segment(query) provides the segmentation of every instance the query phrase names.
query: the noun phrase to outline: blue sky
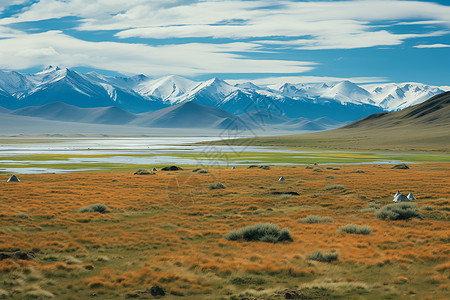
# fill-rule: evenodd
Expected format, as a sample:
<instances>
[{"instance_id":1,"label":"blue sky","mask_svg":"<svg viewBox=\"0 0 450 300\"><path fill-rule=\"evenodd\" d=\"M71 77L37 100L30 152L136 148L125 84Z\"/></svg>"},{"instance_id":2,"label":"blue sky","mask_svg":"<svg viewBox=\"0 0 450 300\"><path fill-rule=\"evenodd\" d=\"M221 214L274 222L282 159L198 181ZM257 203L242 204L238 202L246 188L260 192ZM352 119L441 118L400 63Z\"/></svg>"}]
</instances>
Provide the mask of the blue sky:
<instances>
[{"instance_id":1,"label":"blue sky","mask_svg":"<svg viewBox=\"0 0 450 300\"><path fill-rule=\"evenodd\" d=\"M262 0L242 1L172 0L1 0L0 5L0 68L30 72L38 71L47 65L57 65L84 71L96 70L105 74L145 74L153 78L173 74L201 80L214 76L241 81L252 80L260 83L287 82L317 82L347 79L357 82L420 82L433 85L450 85L450 9L449 0L424 1L389 0L307 1L286 0L282 1Z\"/></svg>"}]
</instances>

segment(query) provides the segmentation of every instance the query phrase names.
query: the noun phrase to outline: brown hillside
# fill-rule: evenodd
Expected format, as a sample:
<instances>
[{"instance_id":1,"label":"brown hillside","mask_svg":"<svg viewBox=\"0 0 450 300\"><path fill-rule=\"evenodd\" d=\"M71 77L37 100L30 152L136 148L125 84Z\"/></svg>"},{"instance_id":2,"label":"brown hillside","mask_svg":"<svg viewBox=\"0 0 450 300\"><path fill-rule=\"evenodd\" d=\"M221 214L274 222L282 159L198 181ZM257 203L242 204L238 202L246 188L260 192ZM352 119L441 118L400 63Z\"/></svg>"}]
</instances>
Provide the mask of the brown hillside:
<instances>
[{"instance_id":1,"label":"brown hillside","mask_svg":"<svg viewBox=\"0 0 450 300\"><path fill-rule=\"evenodd\" d=\"M422 103L397 112L374 114L340 128L327 131L313 133L249 139L248 143L254 145L273 146L306 147L361 150L377 150L408 151L412 150L427 151L437 151L450 152L450 91L435 96ZM247 142L241 140L241 144Z\"/></svg>"}]
</instances>

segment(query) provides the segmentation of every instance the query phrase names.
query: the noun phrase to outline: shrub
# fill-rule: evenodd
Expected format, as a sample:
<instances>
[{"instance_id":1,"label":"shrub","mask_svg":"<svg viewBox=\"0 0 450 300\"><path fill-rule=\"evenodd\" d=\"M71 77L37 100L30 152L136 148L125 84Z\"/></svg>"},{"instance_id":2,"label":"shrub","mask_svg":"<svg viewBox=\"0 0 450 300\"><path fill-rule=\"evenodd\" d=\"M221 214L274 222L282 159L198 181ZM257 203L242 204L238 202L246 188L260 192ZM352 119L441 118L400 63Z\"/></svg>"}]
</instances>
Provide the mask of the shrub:
<instances>
[{"instance_id":1,"label":"shrub","mask_svg":"<svg viewBox=\"0 0 450 300\"><path fill-rule=\"evenodd\" d=\"M346 232L346 233L355 234L360 234L367 235L371 233L371 229L370 226L366 225L346 224L348 225L341 226L339 229L339 233Z\"/></svg>"},{"instance_id":2,"label":"shrub","mask_svg":"<svg viewBox=\"0 0 450 300\"><path fill-rule=\"evenodd\" d=\"M133 174L135 175L150 175L155 174L146 169L140 169Z\"/></svg>"},{"instance_id":3,"label":"shrub","mask_svg":"<svg viewBox=\"0 0 450 300\"><path fill-rule=\"evenodd\" d=\"M322 189L325 190L343 190L344 188L344 186L342 185L328 185L330 186L326 186Z\"/></svg>"},{"instance_id":4,"label":"shrub","mask_svg":"<svg viewBox=\"0 0 450 300\"><path fill-rule=\"evenodd\" d=\"M30 219L30 218L27 214L21 213L18 214L13 216L20 219Z\"/></svg>"},{"instance_id":5,"label":"shrub","mask_svg":"<svg viewBox=\"0 0 450 300\"><path fill-rule=\"evenodd\" d=\"M377 218L385 220L385 219L396 220L407 220L413 218L421 218L419 211L415 203L398 203L394 204L390 204L383 207L379 210L375 214Z\"/></svg>"},{"instance_id":6,"label":"shrub","mask_svg":"<svg viewBox=\"0 0 450 300\"><path fill-rule=\"evenodd\" d=\"M409 166L404 163L402 163L400 164L395 165L391 168L394 169L409 169Z\"/></svg>"},{"instance_id":7,"label":"shrub","mask_svg":"<svg viewBox=\"0 0 450 300\"><path fill-rule=\"evenodd\" d=\"M274 243L286 241L293 241L290 231L286 228L281 229L278 225L270 223L266 223L262 224L257 224L248 226L232 232L225 235L225 239L233 241L243 239L247 241L260 241Z\"/></svg>"},{"instance_id":8,"label":"shrub","mask_svg":"<svg viewBox=\"0 0 450 300\"><path fill-rule=\"evenodd\" d=\"M309 260L313 260L321 262L330 262L338 260L338 258L339 254L335 252L325 253L321 252L323 251L319 249L310 254L307 255L307 259Z\"/></svg>"},{"instance_id":9,"label":"shrub","mask_svg":"<svg viewBox=\"0 0 450 300\"><path fill-rule=\"evenodd\" d=\"M421 210L431 211L434 209L430 206L429 206L425 205L427 206L423 206L422 205Z\"/></svg>"},{"instance_id":10,"label":"shrub","mask_svg":"<svg viewBox=\"0 0 450 300\"><path fill-rule=\"evenodd\" d=\"M94 204L84 207L80 208L79 211L81 213L91 212L95 212L104 213L108 208L106 205L99 203L95 204Z\"/></svg>"},{"instance_id":11,"label":"shrub","mask_svg":"<svg viewBox=\"0 0 450 300\"><path fill-rule=\"evenodd\" d=\"M333 219L329 217L325 216L313 215L309 215L301 220L305 223L313 224L316 223L333 222Z\"/></svg>"},{"instance_id":12,"label":"shrub","mask_svg":"<svg viewBox=\"0 0 450 300\"><path fill-rule=\"evenodd\" d=\"M212 190L213 189L225 189L226 187L221 183L214 183L210 184L209 188Z\"/></svg>"}]
</instances>

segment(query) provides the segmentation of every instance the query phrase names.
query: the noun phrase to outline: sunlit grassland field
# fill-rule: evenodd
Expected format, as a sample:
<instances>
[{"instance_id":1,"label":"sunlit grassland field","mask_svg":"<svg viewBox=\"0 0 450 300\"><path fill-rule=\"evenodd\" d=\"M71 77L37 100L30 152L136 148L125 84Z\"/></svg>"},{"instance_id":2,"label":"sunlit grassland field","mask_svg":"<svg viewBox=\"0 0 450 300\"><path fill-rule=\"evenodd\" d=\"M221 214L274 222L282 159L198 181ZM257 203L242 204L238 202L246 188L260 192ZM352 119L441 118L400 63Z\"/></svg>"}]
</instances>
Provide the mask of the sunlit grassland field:
<instances>
[{"instance_id":1,"label":"sunlit grassland field","mask_svg":"<svg viewBox=\"0 0 450 300\"><path fill-rule=\"evenodd\" d=\"M6 259L0 260L0 294L13 299L39 298L74 299L116 299L153 297L146 291L154 286L161 286L166 294L163 299L284 299L290 295L299 295L297 299L341 298L346 299L445 299L449 292L450 275L449 208L450 185L448 173L450 165L445 155L421 154L404 156L393 154L391 159L418 162L406 170L398 170L387 164L353 165L321 165L322 153L307 155L304 162L318 165L289 165L294 158L281 156L278 161L285 165L271 166L269 170L239 166L235 169L211 166L206 173L192 172L193 167L187 166L181 171L157 172L153 175L132 175L137 168L153 166L123 166L117 169L61 174L20 174L21 183L7 183L8 174L0 174L0 250L4 252L19 251L34 251L35 260ZM276 243L225 239L225 235L235 230L258 223L273 223L289 230L293 240ZM377 211L391 202L396 190L414 194L421 217L408 220L384 220L376 217ZM374 161L376 154L335 153L333 159L354 159ZM370 233L358 234L343 232L340 228L348 224L370 226ZM316 250L338 254L337 259L329 262L309 259ZM107 212L79 212L80 208L100 202L108 207ZM244 153L241 160L267 162L254 156L276 158L276 154ZM312 215L327 217L323 223L309 223L305 220ZM210 189L210 185L221 182L225 189ZM9 157L26 160L30 157ZM283 175L287 181L277 181Z\"/></svg>"}]
</instances>

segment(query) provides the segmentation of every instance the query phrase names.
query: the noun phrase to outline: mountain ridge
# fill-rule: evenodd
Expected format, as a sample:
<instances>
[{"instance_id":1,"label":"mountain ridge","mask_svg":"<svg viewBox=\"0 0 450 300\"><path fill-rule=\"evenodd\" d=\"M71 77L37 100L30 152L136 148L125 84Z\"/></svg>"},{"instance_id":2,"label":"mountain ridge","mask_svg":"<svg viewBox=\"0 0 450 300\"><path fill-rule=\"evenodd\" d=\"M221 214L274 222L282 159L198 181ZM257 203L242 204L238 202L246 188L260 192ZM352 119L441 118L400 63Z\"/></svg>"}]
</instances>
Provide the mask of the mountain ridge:
<instances>
[{"instance_id":1,"label":"mountain ridge","mask_svg":"<svg viewBox=\"0 0 450 300\"><path fill-rule=\"evenodd\" d=\"M137 75L129 77L108 76L93 72L84 74L67 68L63 69L51 66L36 74L24 74L14 71L0 71L0 106L11 109L42 105L53 102L62 102L83 108L116 106L134 113L153 111L185 102L191 101L225 110L233 114L239 114L256 109L263 110L269 108L277 110L279 114L293 118L300 117L317 118L325 116L341 121L352 121L373 113L402 109L422 102L432 96L443 92L441 88L417 83L358 85L349 81L306 84L302 83L296 84L287 83L276 85L258 86L251 82L233 85L216 77L200 82L175 75L158 78L150 78L144 75Z\"/></svg>"}]
</instances>

